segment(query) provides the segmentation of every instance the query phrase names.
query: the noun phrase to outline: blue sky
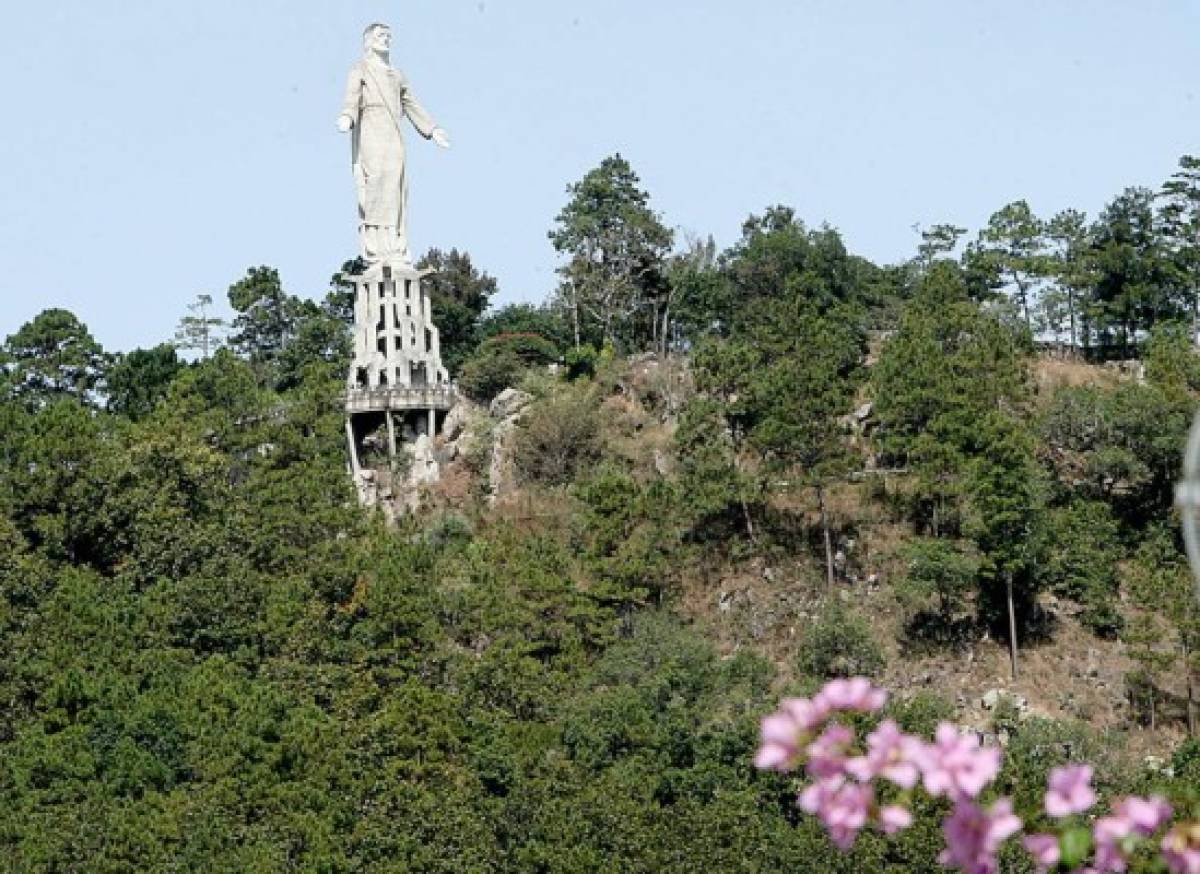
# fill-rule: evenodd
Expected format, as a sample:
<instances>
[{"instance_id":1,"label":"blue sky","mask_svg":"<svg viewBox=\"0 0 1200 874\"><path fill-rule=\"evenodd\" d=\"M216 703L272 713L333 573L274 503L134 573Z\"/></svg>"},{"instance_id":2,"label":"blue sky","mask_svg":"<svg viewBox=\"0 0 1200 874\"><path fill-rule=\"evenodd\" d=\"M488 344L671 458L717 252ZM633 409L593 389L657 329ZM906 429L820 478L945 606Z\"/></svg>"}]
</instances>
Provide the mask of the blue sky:
<instances>
[{"instance_id":1,"label":"blue sky","mask_svg":"<svg viewBox=\"0 0 1200 874\"><path fill-rule=\"evenodd\" d=\"M369 0L61 0L9 5L0 37L0 102L6 119L0 154L0 336L52 305L74 310L108 349L123 350L167 340L195 294L218 297L253 264L277 266L289 291L319 298L335 268L355 251L355 217L347 140L334 129L345 73L361 52L361 28L373 19L392 23L397 33L392 59L455 142L449 153L410 137L411 231L415 250L461 247L500 281L500 302L545 300L555 285L555 256L546 236L572 182L617 150L630 160L668 225L730 244L746 216L776 202L793 206L808 223L835 225L853 250L883 263L907 258L917 242L912 225L951 221L976 229L1002 204L1024 197L1044 215L1072 205L1093 214L1126 185L1156 186L1173 171L1180 154L1200 152L1200 7L1198 0L741 0L413 0L404 3Z\"/></svg>"}]
</instances>

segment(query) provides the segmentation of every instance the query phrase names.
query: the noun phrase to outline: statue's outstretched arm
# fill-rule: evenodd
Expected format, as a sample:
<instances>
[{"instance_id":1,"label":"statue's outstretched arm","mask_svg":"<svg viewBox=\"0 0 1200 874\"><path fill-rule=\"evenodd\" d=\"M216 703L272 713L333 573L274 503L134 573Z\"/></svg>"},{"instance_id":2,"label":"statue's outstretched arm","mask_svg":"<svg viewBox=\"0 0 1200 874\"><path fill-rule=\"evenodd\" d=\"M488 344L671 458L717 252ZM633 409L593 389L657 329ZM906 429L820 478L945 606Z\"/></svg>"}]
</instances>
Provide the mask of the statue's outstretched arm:
<instances>
[{"instance_id":1,"label":"statue's outstretched arm","mask_svg":"<svg viewBox=\"0 0 1200 874\"><path fill-rule=\"evenodd\" d=\"M437 125L433 118L420 104L406 85L402 92L402 100L405 114L421 135L428 139L432 139L436 144L444 148L449 148L449 138L445 131Z\"/></svg>"}]
</instances>

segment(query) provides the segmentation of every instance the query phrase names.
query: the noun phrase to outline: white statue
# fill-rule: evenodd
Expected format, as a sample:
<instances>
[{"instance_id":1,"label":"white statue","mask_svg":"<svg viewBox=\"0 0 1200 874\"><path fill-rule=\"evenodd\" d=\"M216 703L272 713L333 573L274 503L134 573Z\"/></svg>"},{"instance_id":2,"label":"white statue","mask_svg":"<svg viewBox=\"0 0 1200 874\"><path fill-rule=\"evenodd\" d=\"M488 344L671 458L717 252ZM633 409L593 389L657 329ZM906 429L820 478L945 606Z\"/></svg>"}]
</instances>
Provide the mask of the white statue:
<instances>
[{"instance_id":1,"label":"white statue","mask_svg":"<svg viewBox=\"0 0 1200 874\"><path fill-rule=\"evenodd\" d=\"M338 129L343 132L353 131L352 163L359 205L361 255L368 261L397 261L411 265L407 234L407 188L402 121L406 116L421 135L444 148L449 148L448 136L415 99L403 74L390 66L389 57L392 35L389 26L377 23L368 26L364 33L365 55L350 72L343 108L338 120Z\"/></svg>"}]
</instances>

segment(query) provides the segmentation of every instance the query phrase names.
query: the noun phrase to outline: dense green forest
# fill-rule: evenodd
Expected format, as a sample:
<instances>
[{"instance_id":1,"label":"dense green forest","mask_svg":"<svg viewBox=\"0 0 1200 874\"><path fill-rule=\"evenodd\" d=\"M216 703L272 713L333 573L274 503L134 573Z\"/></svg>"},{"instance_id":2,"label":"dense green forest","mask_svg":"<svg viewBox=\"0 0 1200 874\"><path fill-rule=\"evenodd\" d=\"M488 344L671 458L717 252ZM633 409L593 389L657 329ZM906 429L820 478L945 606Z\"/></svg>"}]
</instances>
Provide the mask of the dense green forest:
<instances>
[{"instance_id":1,"label":"dense green forest","mask_svg":"<svg viewBox=\"0 0 1200 874\"><path fill-rule=\"evenodd\" d=\"M1199 799L1200 754L1193 697L1198 612L1171 502L1185 436L1200 395L1200 161L1186 157L1161 188L1123 191L1093 220L1074 210L1039 219L1023 200L1001 207L974 239L950 224L925 229L911 261L882 267L850 252L839 233L776 205L748 218L732 247L674 237L626 159L614 155L571 186L548 240L561 256L560 285L545 305L490 308L498 283L459 249L425 254L445 360L478 416L421 511L392 526L358 506L347 467L340 397L348 364L353 262L343 265L320 302L286 292L275 269L255 266L228 288L229 325L202 294L163 345L111 355L72 313L50 308L6 338L0 362L0 868L16 871L932 871L941 842L936 816L893 838L865 834L845 856L796 807L792 780L752 768L759 721L783 694L809 692L830 676L873 675L897 689L887 714L925 734L943 717L972 725L1007 748L999 788L1035 824L1048 769L1070 761L1094 761L1101 794L1162 790L1184 811ZM493 397L514 386L529 395L511 446L514 483L500 496L488 481ZM1010 689L984 711L917 674L951 675L998 656ZM1080 650L1118 672L1102 712L1078 698L1098 675L1049 670ZM1028 858L1012 847L1004 870L1033 871Z\"/></svg>"}]
</instances>

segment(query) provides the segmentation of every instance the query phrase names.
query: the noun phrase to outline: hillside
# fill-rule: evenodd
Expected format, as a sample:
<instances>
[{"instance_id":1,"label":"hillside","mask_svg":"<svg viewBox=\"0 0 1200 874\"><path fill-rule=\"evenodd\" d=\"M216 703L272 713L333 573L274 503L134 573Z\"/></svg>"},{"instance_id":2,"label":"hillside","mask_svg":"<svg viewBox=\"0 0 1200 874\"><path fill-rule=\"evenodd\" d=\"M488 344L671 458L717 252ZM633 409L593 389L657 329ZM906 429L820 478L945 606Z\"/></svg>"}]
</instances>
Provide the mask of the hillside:
<instances>
[{"instance_id":1,"label":"hillside","mask_svg":"<svg viewBox=\"0 0 1200 874\"><path fill-rule=\"evenodd\" d=\"M838 579L833 589L826 584L819 550L806 549L797 554L769 545L740 544L737 553L677 569L673 605L727 656L748 651L769 659L782 685L799 680L795 666L799 645L830 604L840 604L866 619L886 662L880 679L903 697L930 691L947 701L959 723L989 731L994 717L983 698L993 689L1022 700L1025 715L1057 720L1078 720L1101 732L1125 731L1124 748L1130 755L1168 756L1183 736L1185 726L1176 718L1151 729L1131 706L1127 678L1137 667L1124 640L1097 636L1078 620L1083 608L1076 602L1047 591L1038 600L1050 632L1029 644L1019 680L1011 679L1006 642L983 630L943 648L909 640L905 629L913 610L895 590L905 576L904 545L916 535L909 520L898 517L890 499L912 488L910 474L886 470L858 474L830 489L830 511L837 533ZM687 404L695 396L686 360L642 359L621 363L606 377L608 393L590 397L601 427L601 439L616 466L642 480L653 480L679 466L672 444L676 421L670 410ZM509 469L499 498L488 501L491 512L519 521L525 531L568 537L561 523L574 507L568 491L514 483ZM1033 362L1031 376L1044 407L1061 388L1095 387L1108 390L1137 381L1130 368L1065 361L1047 356ZM495 469L470 462L457 447L443 483L430 498L437 506L465 513L479 512L470 499L498 488L487 480ZM816 527L816 507L802 496L781 491L770 498L773 508L795 514L797 524ZM476 407L461 435L472 427L485 430L490 421L485 410ZM1123 613L1132 618L1137 612L1135 597L1123 590L1116 595ZM522 412L538 417L545 399L529 398ZM1186 690L1168 680L1161 692L1181 700ZM869 469L874 449L864 437L860 462ZM869 417L859 422L846 415L860 433L874 427ZM676 386L670 404L663 402L663 383Z\"/></svg>"},{"instance_id":2,"label":"hillside","mask_svg":"<svg viewBox=\"0 0 1200 874\"><path fill-rule=\"evenodd\" d=\"M699 854L715 869L929 870L934 820L894 841L864 835L851 856L838 855L811 823L797 822L786 779L751 769L758 720L779 697L841 672L871 673L898 691L891 713L919 732L947 716L999 735L1011 752L1007 781L1028 804L1048 766L1084 755L1097 762L1102 792L1164 784L1150 753L1173 763L1182 788L1192 774L1175 676L1156 674L1157 724L1128 703L1132 643L1080 623L1080 614L1111 606L1134 628L1139 548L1123 537L1123 575L1113 600L1078 587L1078 599L1040 590L1042 640L1023 644L1021 679L1008 681L1005 646L970 591L957 603L952 641L914 638L912 622L928 595L903 595L920 478L879 456L888 412L878 390L891 353L884 344L878 364L854 377L862 392L837 395L849 413L868 395L875 407L828 432L848 453L823 483L835 579L829 583L814 487L720 450L729 432L708 430L703 360L608 357L574 380L533 367L492 406L463 407L453 440L442 439L443 480L392 527L357 507L345 466L336 381L318 367L285 393L261 388L252 364L225 353L176 373L154 408L133 420L87 409L72 397L4 405L3 634L0 687L8 717L0 734L0 838L14 870L554 870L692 870ZM1107 396L1156 388L1072 364L1070 382L1097 380ZM1046 387L1029 409L1030 421L1057 421L1065 398ZM1029 709L978 706L994 687L1024 697ZM1048 385L1060 365L1043 364L1029 384ZM1136 482L1109 489L1124 507ZM766 491L744 491L760 470Z\"/></svg>"},{"instance_id":3,"label":"hillside","mask_svg":"<svg viewBox=\"0 0 1200 874\"><path fill-rule=\"evenodd\" d=\"M0 863L14 871L833 871L925 872L936 869L946 800L913 800L915 824L893 837L865 830L845 854L796 805L796 781L752 766L762 720L783 696L808 695L834 677L867 676L894 690L883 716L924 737L949 719L1004 747L1004 767L989 793L1009 799L1029 830L1051 827L1041 803L1051 768L1091 761L1100 798L1161 792L1185 818L1196 807L1200 770L1193 689L1200 622L1173 502L1184 438L1200 400L1200 370L1176 247L1129 240L1130 223L1147 218L1149 192L1132 191L1089 227L1079 214L1036 223L1022 202L1005 207L959 260L950 256L963 229L929 228L913 261L883 268L849 252L835 229L807 227L785 206L750 217L728 251L697 241L680 253L619 155L585 176L559 221L563 283L549 305L487 308L497 284L459 252L428 252L431 310L459 395L418 470L390 455L386 432L362 436L376 508L363 508L347 467L345 399L355 263L346 264L321 303L287 294L276 270L256 266L228 290L236 315L226 333L202 305L180 333L193 361L171 344L109 355L72 313L50 308L4 340L0 362ZM1002 850L1003 871L1033 872L1032 859L1012 841ZM1072 342L1037 340L1035 324Z\"/></svg>"}]
</instances>

